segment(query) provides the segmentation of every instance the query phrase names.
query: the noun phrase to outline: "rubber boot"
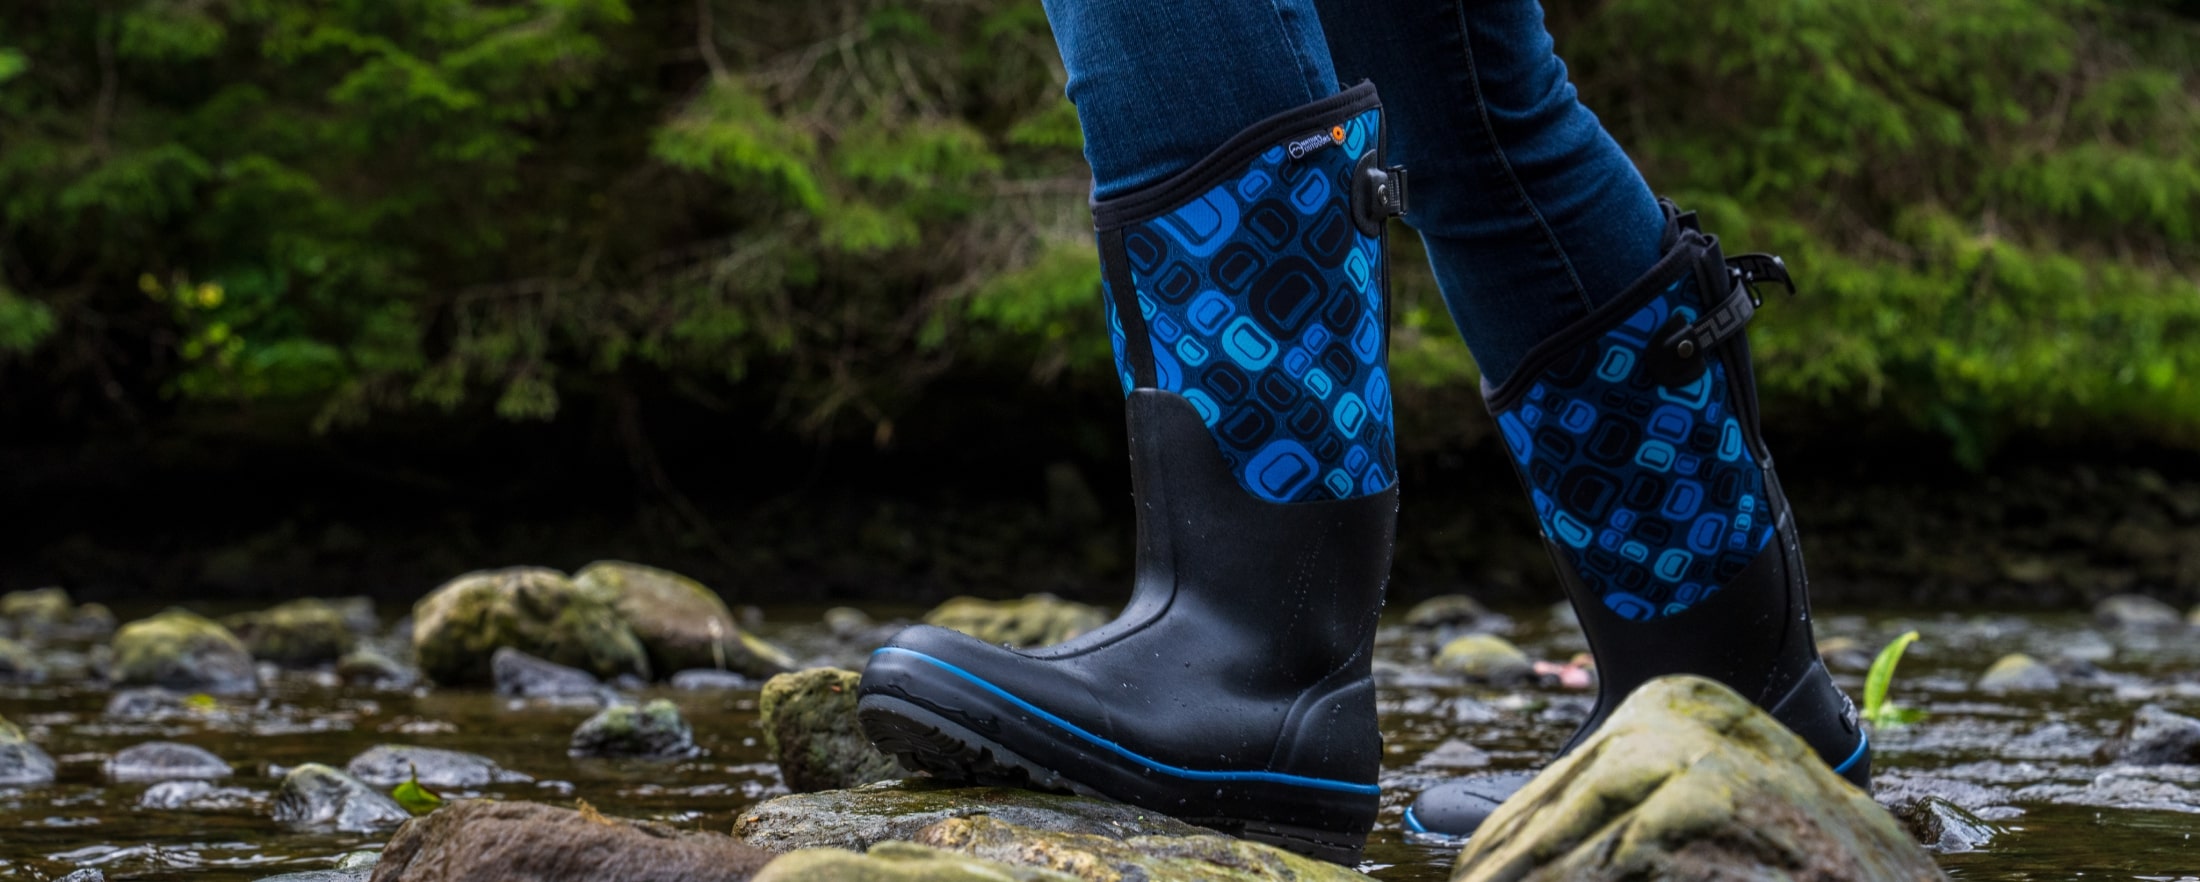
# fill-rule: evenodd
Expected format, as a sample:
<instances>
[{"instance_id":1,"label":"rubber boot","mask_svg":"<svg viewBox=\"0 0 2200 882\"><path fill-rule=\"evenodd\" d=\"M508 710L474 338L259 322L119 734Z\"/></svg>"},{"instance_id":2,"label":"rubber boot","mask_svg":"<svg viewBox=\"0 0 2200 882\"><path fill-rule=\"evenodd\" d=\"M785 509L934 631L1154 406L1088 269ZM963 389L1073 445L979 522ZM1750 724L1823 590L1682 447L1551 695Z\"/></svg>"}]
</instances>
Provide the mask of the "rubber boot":
<instances>
[{"instance_id":1,"label":"rubber boot","mask_svg":"<svg viewBox=\"0 0 2200 882\"><path fill-rule=\"evenodd\" d=\"M1691 674L1718 680L1770 711L1851 783L1869 789L1869 746L1852 703L1833 683L1817 652L1811 628L1804 564L1795 525L1759 428L1756 390L1744 327L1760 303L1759 284L1792 285L1779 258L1763 255L1725 258L1715 237L1702 233L1694 216L1661 202L1667 217L1661 259L1618 298L1536 346L1506 383L1483 389L1508 451L1532 499L1548 549L1595 658L1600 694L1590 716L1560 753L1582 743L1635 688L1660 675ZM1423 793L1404 817L1408 832L1457 837L1468 835L1529 776L1515 774L1452 781Z\"/></svg>"},{"instance_id":2,"label":"rubber boot","mask_svg":"<svg viewBox=\"0 0 2200 882\"><path fill-rule=\"evenodd\" d=\"M1104 627L1054 647L1016 651L933 626L910 627L873 654L860 685L859 718L867 736L906 768L946 780L1066 791L1109 798L1332 861L1356 861L1376 815L1381 746L1370 666L1376 621L1390 566L1397 497L1388 392L1382 221L1402 210L1402 173L1381 166L1381 114L1373 88L1366 84L1252 126L1180 176L1095 207L1109 315L1126 396L1138 544L1134 590L1123 614Z\"/></svg>"}]
</instances>

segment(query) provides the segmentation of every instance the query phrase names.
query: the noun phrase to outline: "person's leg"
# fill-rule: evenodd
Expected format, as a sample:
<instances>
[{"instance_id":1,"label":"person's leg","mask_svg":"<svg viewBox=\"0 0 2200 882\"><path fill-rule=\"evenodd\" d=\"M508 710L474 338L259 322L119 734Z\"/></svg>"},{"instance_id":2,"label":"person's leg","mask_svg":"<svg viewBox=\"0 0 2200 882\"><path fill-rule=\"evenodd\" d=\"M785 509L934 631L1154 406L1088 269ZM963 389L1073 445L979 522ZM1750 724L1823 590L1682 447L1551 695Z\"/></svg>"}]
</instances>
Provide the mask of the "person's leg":
<instances>
[{"instance_id":1,"label":"person's leg","mask_svg":"<svg viewBox=\"0 0 2200 882\"><path fill-rule=\"evenodd\" d=\"M1854 783L1868 784L1869 759L1853 710L1815 656L1799 542L1757 423L1755 390L1743 327L1757 305L1751 284L1787 279L1776 259L1750 255L1730 262L1691 217L1659 204L1619 146L1575 96L1534 0L1320 0L1335 63L1342 76L1372 78L1395 108L1393 155L1412 171L1414 199L1406 220L1421 232L1446 301L1483 371L1485 394L1597 661L1599 705L1568 747L1584 738L1633 689L1659 675L1693 674L1715 678L1769 709ZM1522 778L1434 789L1408 810L1408 827L1465 834Z\"/></svg>"},{"instance_id":2,"label":"person's leg","mask_svg":"<svg viewBox=\"0 0 2200 882\"><path fill-rule=\"evenodd\" d=\"M1094 171L1104 310L1126 399L1139 544L1132 598L1115 622L1055 647L1017 651L930 626L906 629L873 655L859 687L859 718L869 738L908 768L955 780L1091 792L1335 861L1355 860L1377 813L1380 752L1370 654L1389 563L1397 497L1388 382L1383 223L1398 207L1381 154L1382 112L1370 85L1337 91L1310 0L1263 2L1049 2Z\"/></svg>"}]
</instances>

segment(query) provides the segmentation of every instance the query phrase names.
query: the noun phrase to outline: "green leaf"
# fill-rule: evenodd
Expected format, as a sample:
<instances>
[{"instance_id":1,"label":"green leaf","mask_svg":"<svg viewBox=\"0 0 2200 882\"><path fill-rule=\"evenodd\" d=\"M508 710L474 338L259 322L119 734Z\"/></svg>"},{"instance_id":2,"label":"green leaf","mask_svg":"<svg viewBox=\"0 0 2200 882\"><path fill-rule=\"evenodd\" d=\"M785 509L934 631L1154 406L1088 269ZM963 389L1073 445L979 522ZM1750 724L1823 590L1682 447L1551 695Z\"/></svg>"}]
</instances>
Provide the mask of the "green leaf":
<instances>
[{"instance_id":1,"label":"green leaf","mask_svg":"<svg viewBox=\"0 0 2200 882\"><path fill-rule=\"evenodd\" d=\"M28 70L30 66L29 60L21 51L10 48L0 48L0 84L3 84Z\"/></svg>"},{"instance_id":2,"label":"green leaf","mask_svg":"<svg viewBox=\"0 0 2200 882\"><path fill-rule=\"evenodd\" d=\"M1876 726L1898 725L1914 720L1916 716L1906 716L1887 701L1887 696L1896 667L1905 650L1920 638L1915 630L1904 633L1892 641L1878 653L1867 675L1865 687L1863 717Z\"/></svg>"},{"instance_id":3,"label":"green leaf","mask_svg":"<svg viewBox=\"0 0 2200 882\"><path fill-rule=\"evenodd\" d=\"M425 814L433 811L445 802L440 796L419 784L416 767L409 767L411 773L407 780L395 786L391 792L392 799L415 815Z\"/></svg>"}]
</instances>

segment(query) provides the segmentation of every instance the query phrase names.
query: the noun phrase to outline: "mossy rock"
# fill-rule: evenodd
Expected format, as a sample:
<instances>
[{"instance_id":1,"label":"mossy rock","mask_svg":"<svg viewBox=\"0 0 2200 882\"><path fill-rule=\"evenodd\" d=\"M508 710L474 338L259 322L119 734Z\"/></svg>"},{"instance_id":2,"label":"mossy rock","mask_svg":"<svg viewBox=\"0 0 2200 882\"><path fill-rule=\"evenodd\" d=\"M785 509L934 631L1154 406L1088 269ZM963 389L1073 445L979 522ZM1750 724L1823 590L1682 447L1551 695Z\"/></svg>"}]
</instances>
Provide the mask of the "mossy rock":
<instances>
[{"instance_id":1,"label":"mossy rock","mask_svg":"<svg viewBox=\"0 0 2200 882\"><path fill-rule=\"evenodd\" d=\"M76 608L67 592L58 586L12 592L0 596L0 616L15 621L27 635L37 628L48 627L69 622L75 617Z\"/></svg>"},{"instance_id":2,"label":"mossy rock","mask_svg":"<svg viewBox=\"0 0 2200 882\"><path fill-rule=\"evenodd\" d=\"M1040 868L1020 866L905 842L884 842L862 854L831 848L804 849L775 858L754 876L751 882L814 882L819 879L834 882L1076 882L1077 877Z\"/></svg>"},{"instance_id":3,"label":"mossy rock","mask_svg":"<svg viewBox=\"0 0 2200 882\"><path fill-rule=\"evenodd\" d=\"M1121 839L1080 833L1029 829L987 815L942 820L920 831L913 839L915 843L982 858L1064 873L1085 882L1324 882L1367 882L1371 878L1348 868L1295 854L1273 846L1208 832L1186 836L1137 836Z\"/></svg>"},{"instance_id":4,"label":"mossy rock","mask_svg":"<svg viewBox=\"0 0 2200 882\"><path fill-rule=\"evenodd\" d=\"M381 791L341 771L319 763L306 763L289 770L276 790L272 808L273 820L295 828L360 833L373 832L396 827L411 817L409 812Z\"/></svg>"},{"instance_id":5,"label":"mossy rock","mask_svg":"<svg viewBox=\"0 0 2200 882\"><path fill-rule=\"evenodd\" d=\"M371 878L384 882L471 882L475 880L571 880L591 882L670 882L674 880L738 880L750 878L773 857L721 834L690 831L655 823L606 817L583 805L579 811L526 802L464 800L403 824L383 850Z\"/></svg>"},{"instance_id":6,"label":"mossy rock","mask_svg":"<svg viewBox=\"0 0 2200 882\"><path fill-rule=\"evenodd\" d=\"M1015 600L991 601L970 597L952 598L926 614L923 619L924 623L959 631L990 643L1021 647L1045 646L1063 642L1105 624L1110 617L1098 607L1063 600L1052 595L1041 593Z\"/></svg>"},{"instance_id":7,"label":"mossy rock","mask_svg":"<svg viewBox=\"0 0 2200 882\"><path fill-rule=\"evenodd\" d=\"M1445 644L1438 653L1433 663L1435 670L1460 674L1471 680L1498 685L1509 685L1524 681L1533 674L1533 662L1525 653L1508 641L1494 635L1474 634L1454 639Z\"/></svg>"},{"instance_id":8,"label":"mossy rock","mask_svg":"<svg viewBox=\"0 0 2200 882\"><path fill-rule=\"evenodd\" d=\"M29 683L42 682L48 678L49 668L45 661L37 651L16 640L0 637L0 682Z\"/></svg>"},{"instance_id":9,"label":"mossy rock","mask_svg":"<svg viewBox=\"0 0 2200 882\"><path fill-rule=\"evenodd\" d=\"M2060 688L2060 678L2051 667L2037 659L2023 653L2011 653L2000 658L1983 673L1975 686L1982 691L2001 692L2045 691Z\"/></svg>"},{"instance_id":10,"label":"mossy rock","mask_svg":"<svg viewBox=\"0 0 2200 882\"><path fill-rule=\"evenodd\" d=\"M113 637L109 678L116 686L156 686L185 693L254 694L260 688L252 656L243 642L220 624L185 610L173 609L123 626Z\"/></svg>"},{"instance_id":11,"label":"mossy rock","mask_svg":"<svg viewBox=\"0 0 2200 882\"><path fill-rule=\"evenodd\" d=\"M486 686L492 683L491 658L497 648L508 647L607 679L630 673L647 679L651 669L643 646L614 606L583 591L562 573L544 568L522 567L465 574L434 590L415 605L412 632L416 659L424 675L444 686Z\"/></svg>"},{"instance_id":12,"label":"mossy rock","mask_svg":"<svg viewBox=\"0 0 2200 882\"><path fill-rule=\"evenodd\" d=\"M317 599L299 599L267 609L225 617L221 622L244 642L255 658L290 667L305 667L338 661L358 644L348 611L329 601Z\"/></svg>"},{"instance_id":13,"label":"mossy rock","mask_svg":"<svg viewBox=\"0 0 2200 882\"><path fill-rule=\"evenodd\" d=\"M642 706L616 705L606 708L582 723L574 732L569 742L569 754L574 756L651 759L676 759L693 755L696 751L691 728L673 702L657 698Z\"/></svg>"},{"instance_id":14,"label":"mossy rock","mask_svg":"<svg viewBox=\"0 0 2200 882\"><path fill-rule=\"evenodd\" d=\"M847 788L905 777L896 760L878 751L861 731L856 718L860 673L841 669L819 668L775 676L763 686L759 709L767 747L778 764L787 787L797 793Z\"/></svg>"},{"instance_id":15,"label":"mossy rock","mask_svg":"<svg viewBox=\"0 0 2200 882\"><path fill-rule=\"evenodd\" d=\"M646 649L653 670L664 676L688 669L726 669L759 679L794 669L796 663L785 651L741 629L721 597L697 581L677 573L620 561L603 561L588 565L573 578L576 585L586 594L617 609Z\"/></svg>"},{"instance_id":16,"label":"mossy rock","mask_svg":"<svg viewBox=\"0 0 2200 882\"><path fill-rule=\"evenodd\" d=\"M1637 690L1589 739L1559 759L1496 810L1471 839L1454 868L1452 882L1553 882L1569 880L1810 879L1822 882L1944 879L1933 860L1873 798L1834 774L1806 743L1752 703L1715 681L1683 676L1656 679Z\"/></svg>"},{"instance_id":17,"label":"mossy rock","mask_svg":"<svg viewBox=\"0 0 2200 882\"><path fill-rule=\"evenodd\" d=\"M0 787L30 787L46 785L54 780L57 767L54 760L38 746L28 740L20 729L4 717L0 717Z\"/></svg>"},{"instance_id":18,"label":"mossy rock","mask_svg":"<svg viewBox=\"0 0 2200 882\"><path fill-rule=\"evenodd\" d=\"M1028 828L1089 834L1117 839L1143 835L1188 836L1212 832L1148 810L1105 800L996 787L958 787L920 778L856 788L778 797L752 807L736 818L733 834L749 843L773 852L819 847L863 850L885 841L909 840L928 825L950 818L989 815Z\"/></svg>"}]
</instances>

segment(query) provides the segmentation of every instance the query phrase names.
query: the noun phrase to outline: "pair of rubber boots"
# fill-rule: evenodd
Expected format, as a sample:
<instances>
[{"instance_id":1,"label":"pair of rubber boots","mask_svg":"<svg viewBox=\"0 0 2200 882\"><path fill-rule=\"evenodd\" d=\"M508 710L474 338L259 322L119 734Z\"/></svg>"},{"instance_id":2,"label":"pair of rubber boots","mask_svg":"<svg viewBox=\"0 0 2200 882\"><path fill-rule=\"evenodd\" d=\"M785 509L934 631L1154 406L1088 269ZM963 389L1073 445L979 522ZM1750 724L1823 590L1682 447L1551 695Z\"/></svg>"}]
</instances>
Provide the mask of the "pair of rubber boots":
<instances>
[{"instance_id":1,"label":"pair of rubber boots","mask_svg":"<svg viewBox=\"0 0 2200 882\"><path fill-rule=\"evenodd\" d=\"M1108 318L1126 398L1138 536L1136 579L1128 607L1110 624L1057 646L1016 651L933 626L906 629L873 654L860 686L859 717L867 736L906 767L946 780L1063 790L1113 799L1330 861L1355 862L1378 815L1381 746L1371 665L1379 609L1389 573L1397 498L1387 366L1385 220L1405 210L1405 173L1383 165L1381 106L1365 84L1249 127L1192 168L1166 182L1095 206ZM1851 704L1829 679L1814 650L1796 535L1758 429L1743 326L1757 302L1753 284L1786 279L1773 258L1723 259L1715 240L1669 206L1663 259L1618 299L1537 347L1510 381L1484 391L1543 523L1547 543L1597 660L1601 694L1577 742L1635 687L1658 675L1686 673L1715 678L1765 706L1860 786L1868 780L1868 753ZM1465 835L1523 777L1436 787L1405 814L1409 830Z\"/></svg>"}]
</instances>

